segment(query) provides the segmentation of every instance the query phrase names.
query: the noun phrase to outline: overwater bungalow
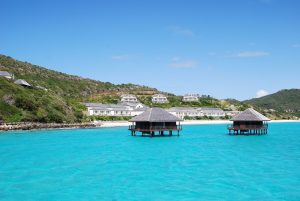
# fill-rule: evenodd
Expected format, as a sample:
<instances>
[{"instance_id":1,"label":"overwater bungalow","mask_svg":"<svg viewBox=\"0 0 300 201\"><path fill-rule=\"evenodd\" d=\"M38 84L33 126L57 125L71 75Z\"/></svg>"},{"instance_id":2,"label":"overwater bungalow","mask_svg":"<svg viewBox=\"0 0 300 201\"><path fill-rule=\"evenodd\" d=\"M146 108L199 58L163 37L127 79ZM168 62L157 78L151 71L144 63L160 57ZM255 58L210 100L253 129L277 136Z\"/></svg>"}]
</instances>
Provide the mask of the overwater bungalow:
<instances>
[{"instance_id":1,"label":"overwater bungalow","mask_svg":"<svg viewBox=\"0 0 300 201\"><path fill-rule=\"evenodd\" d=\"M271 120L255 110L251 108L249 108L244 111L234 116L231 120L232 122L233 120L233 124L228 126L228 128L229 134L240 135L253 135L251 134L256 135L267 134L268 132L268 126L267 122Z\"/></svg>"},{"instance_id":2,"label":"overwater bungalow","mask_svg":"<svg viewBox=\"0 0 300 201\"><path fill-rule=\"evenodd\" d=\"M177 131L177 135L179 136L179 132L182 130L182 126L180 124L181 119L160 108L150 108L146 110L146 111L139 115L131 119L132 125L129 126L129 130L131 131L131 135L134 136L136 135L136 132L141 132L143 136L144 135L155 136L156 133L161 136L162 136L166 133L163 132L169 132L167 133L171 136L173 133L173 131Z\"/></svg>"}]
</instances>

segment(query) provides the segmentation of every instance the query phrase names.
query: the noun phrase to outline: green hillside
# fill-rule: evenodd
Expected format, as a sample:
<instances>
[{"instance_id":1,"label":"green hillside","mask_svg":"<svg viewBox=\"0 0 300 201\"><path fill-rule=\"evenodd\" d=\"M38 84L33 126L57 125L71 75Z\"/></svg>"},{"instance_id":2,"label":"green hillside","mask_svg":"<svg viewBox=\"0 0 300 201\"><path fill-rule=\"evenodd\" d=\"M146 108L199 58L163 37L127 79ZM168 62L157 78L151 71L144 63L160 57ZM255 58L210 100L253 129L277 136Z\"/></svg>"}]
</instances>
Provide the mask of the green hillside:
<instances>
[{"instance_id":1,"label":"green hillside","mask_svg":"<svg viewBox=\"0 0 300 201\"><path fill-rule=\"evenodd\" d=\"M99 93L111 92L130 91L158 91L152 88L131 84L126 84L116 85L109 82L102 82L63 73L51 70L35 65L25 62L18 61L8 56L0 55L0 70L7 71L14 74L17 79L24 79L28 81L31 85L44 87L54 92L58 95L71 98L82 99L84 100L87 97Z\"/></svg>"},{"instance_id":2,"label":"green hillside","mask_svg":"<svg viewBox=\"0 0 300 201\"><path fill-rule=\"evenodd\" d=\"M284 90L272 95L257 99L241 102L233 99L219 100L209 96L202 97L196 102L182 102L182 96L177 96L171 93L161 92L154 88L132 84L121 84L117 85L109 82L104 82L88 79L51 70L25 62L18 61L8 56L0 55L0 70L15 74L15 79L23 79L33 86L32 88L25 88L14 83L14 80L9 80L0 76L0 121L11 122L27 121L44 122L80 122L88 120L84 113L86 109L82 102L113 103L120 101L120 95L124 93L136 94L139 101L149 106L158 106L163 108L178 107L219 107L225 110L230 110L234 108L237 110L244 110L251 104L257 109L265 114L269 114L276 118L290 118L291 114L299 116L299 100L300 94L298 89L290 90ZM165 93L168 97L169 103L163 104L153 104L151 101L151 96L156 93ZM275 112L267 111L274 108Z\"/></svg>"},{"instance_id":3,"label":"green hillside","mask_svg":"<svg viewBox=\"0 0 300 201\"><path fill-rule=\"evenodd\" d=\"M0 70L9 72L14 74L15 79L24 79L34 87L27 88L14 84L12 80L0 77L0 120L7 122L27 121L50 122L77 122L84 121L84 115L85 107L79 102L90 101L109 103L116 103L119 99L119 95L122 93L147 94L153 94L158 92L156 89L132 84L125 84L117 85L107 82L102 82L71 75L51 70L25 62L18 61L8 56L0 55ZM48 90L37 88L42 87Z\"/></svg>"},{"instance_id":4,"label":"green hillside","mask_svg":"<svg viewBox=\"0 0 300 201\"><path fill-rule=\"evenodd\" d=\"M276 93L272 94L259 98L249 100L243 102L266 110L270 113L271 113L279 115L286 115L291 118L294 116L300 117L300 89L285 89L287 90L282 90Z\"/></svg>"},{"instance_id":5,"label":"green hillside","mask_svg":"<svg viewBox=\"0 0 300 201\"><path fill-rule=\"evenodd\" d=\"M71 101L66 100L52 92L47 92L43 90L39 89L33 89L25 88L21 86L15 84L5 78L0 78L0 120L7 122L29 121L48 122L71 122L80 121L83 117L81 110L83 108Z\"/></svg>"}]
</instances>

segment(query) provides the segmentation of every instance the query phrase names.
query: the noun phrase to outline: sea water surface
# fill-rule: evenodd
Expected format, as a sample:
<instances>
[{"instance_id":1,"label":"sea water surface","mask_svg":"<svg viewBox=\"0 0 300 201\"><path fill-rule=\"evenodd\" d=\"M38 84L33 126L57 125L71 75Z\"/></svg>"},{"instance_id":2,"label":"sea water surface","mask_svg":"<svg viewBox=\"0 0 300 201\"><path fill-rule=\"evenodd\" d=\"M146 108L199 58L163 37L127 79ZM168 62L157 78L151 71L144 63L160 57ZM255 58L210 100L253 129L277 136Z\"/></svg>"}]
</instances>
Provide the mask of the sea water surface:
<instances>
[{"instance_id":1,"label":"sea water surface","mask_svg":"<svg viewBox=\"0 0 300 201\"><path fill-rule=\"evenodd\" d=\"M260 136L229 136L226 129L226 125L186 125L180 137L132 137L126 127L110 128L39 131L24 131L0 133L0 200L41 200L45 201L50 200L60 201L65 200L111 200L115 201L154 200L229 200L245 200L274 201L279 200L300 201L300 123L271 123L269 127L269 134Z\"/></svg>"}]
</instances>

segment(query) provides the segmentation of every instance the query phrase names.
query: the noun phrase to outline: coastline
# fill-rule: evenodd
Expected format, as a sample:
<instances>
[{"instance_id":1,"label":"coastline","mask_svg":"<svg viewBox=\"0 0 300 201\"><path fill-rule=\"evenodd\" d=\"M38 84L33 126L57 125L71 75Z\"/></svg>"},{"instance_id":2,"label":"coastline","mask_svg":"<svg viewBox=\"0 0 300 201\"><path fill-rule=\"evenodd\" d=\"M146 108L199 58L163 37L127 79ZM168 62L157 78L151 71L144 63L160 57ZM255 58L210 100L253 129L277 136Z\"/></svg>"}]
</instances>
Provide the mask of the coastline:
<instances>
[{"instance_id":1,"label":"coastline","mask_svg":"<svg viewBox=\"0 0 300 201\"><path fill-rule=\"evenodd\" d=\"M69 123L71 124L63 123L46 123L26 122L20 122L18 123L5 123L0 125L0 132L10 131L19 130L44 130L63 129L67 129L86 128L93 128L101 126L101 124L91 123L93 122L81 123Z\"/></svg>"},{"instance_id":2,"label":"coastline","mask_svg":"<svg viewBox=\"0 0 300 201\"><path fill-rule=\"evenodd\" d=\"M229 120L186 120L182 122L181 121L181 125L197 125L214 124L230 124L233 122ZM131 125L131 122L125 121L102 121L100 127L125 127ZM268 123L280 123L295 122L299 122L300 124L300 120L272 120ZM97 122L98 124L101 122Z\"/></svg>"},{"instance_id":3,"label":"coastline","mask_svg":"<svg viewBox=\"0 0 300 201\"><path fill-rule=\"evenodd\" d=\"M8 124L4 124L0 125L0 132L19 130L44 130L63 129L67 129L88 128L100 128L121 127L127 127L132 124L130 123L132 122L124 121L93 121L95 122L85 123L64 124L54 123L36 123L28 122L20 123ZM232 122L233 121L225 120L186 120L181 122L181 125L203 125L212 124L210 125L217 124L231 124ZM272 120L268 123L278 123L299 122L300 124L300 120Z\"/></svg>"}]
</instances>

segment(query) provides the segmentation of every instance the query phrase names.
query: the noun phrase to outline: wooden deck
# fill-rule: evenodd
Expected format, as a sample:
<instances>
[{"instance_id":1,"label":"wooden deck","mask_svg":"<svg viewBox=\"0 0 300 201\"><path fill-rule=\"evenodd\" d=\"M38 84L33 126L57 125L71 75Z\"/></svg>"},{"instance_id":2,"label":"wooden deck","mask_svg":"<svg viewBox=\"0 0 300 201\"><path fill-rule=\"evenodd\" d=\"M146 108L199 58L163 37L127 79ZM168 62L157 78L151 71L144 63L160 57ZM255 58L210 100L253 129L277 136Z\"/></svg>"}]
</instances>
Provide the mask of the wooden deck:
<instances>
[{"instance_id":1,"label":"wooden deck","mask_svg":"<svg viewBox=\"0 0 300 201\"><path fill-rule=\"evenodd\" d=\"M260 135L267 134L268 132L268 124L265 124L261 126L246 125L234 126L231 124L227 126L230 136L231 134L236 135Z\"/></svg>"},{"instance_id":2,"label":"wooden deck","mask_svg":"<svg viewBox=\"0 0 300 201\"><path fill-rule=\"evenodd\" d=\"M151 126L147 128L139 128L134 125L130 125L128 131L129 129L131 131L131 135L134 136L136 135L136 132L141 132L143 136L147 134L151 136L155 136L155 134L157 131L159 135L163 136L166 134L163 132L168 131L169 131L169 135L172 136L173 134L172 130L173 131L177 131L177 135L179 136L179 132L182 130L182 126L181 125L173 126Z\"/></svg>"}]
</instances>

